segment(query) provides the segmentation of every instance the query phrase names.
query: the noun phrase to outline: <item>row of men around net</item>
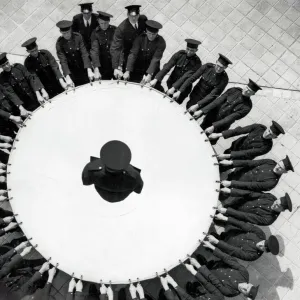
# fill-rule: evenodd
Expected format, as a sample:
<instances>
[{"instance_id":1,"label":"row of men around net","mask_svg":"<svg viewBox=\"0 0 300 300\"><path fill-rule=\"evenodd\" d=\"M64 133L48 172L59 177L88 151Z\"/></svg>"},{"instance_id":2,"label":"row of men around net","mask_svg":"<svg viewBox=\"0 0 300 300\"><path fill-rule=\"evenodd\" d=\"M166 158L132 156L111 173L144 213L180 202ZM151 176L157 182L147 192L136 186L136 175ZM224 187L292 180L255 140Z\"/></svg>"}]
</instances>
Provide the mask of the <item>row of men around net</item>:
<instances>
[{"instance_id":1,"label":"row of men around net","mask_svg":"<svg viewBox=\"0 0 300 300\"><path fill-rule=\"evenodd\" d=\"M222 299L221 294L227 296L235 296L241 293L252 299L256 296L258 288L249 283L249 275L246 269L237 262L233 257L251 261L257 259L265 252L271 252L275 255L279 253L279 244L276 236L271 236L267 239L263 231L259 227L250 224L263 225L270 225L276 220L282 210L292 210L292 203L288 194L278 199L272 194L262 192L270 190L276 186L282 174L294 169L288 157L277 163L272 160L265 159L249 160L266 153L272 148L272 139L283 133L283 129L278 123L274 122L269 128L259 124L254 124L243 128L239 127L222 132L222 136L227 137L248 133L248 135L238 138L219 158L221 177L229 176L220 183L224 186L220 191L220 199L223 203L217 209L219 213L215 215L215 220L225 222L225 232L219 236L213 231L207 237L209 241L204 241L194 254L201 263L202 268L193 258L189 258L190 262L197 270L192 271L192 267L185 265L198 279L202 283L202 287L198 287L193 284L187 285L187 290L191 295L205 299ZM10 243L3 247L8 250L2 257L2 269L0 273L5 283L15 281L11 288L17 293L34 293L32 297L40 297L40 293L36 294L37 282L42 279L41 272L35 274L31 279L24 277L15 279L18 264L32 248L28 241L24 241L13 249ZM13 212L1 209L0 213L2 218L1 223L4 228L0 231L1 235L18 228L18 224L14 220ZM180 294L186 292L180 288L167 276L167 282L176 288L168 293L175 297L174 291ZM4 188L1 192L1 201L8 201L4 182ZM14 140L7 136L0 136L7 144ZM1 174L5 175L6 165L1 163ZM78 289L76 297L84 296ZM47 269L50 264L45 264L41 270ZM48 289L41 289L42 293L48 293ZM210 248L214 253L207 252L205 248ZM227 160L228 154L233 160ZM248 158L248 160L237 159L235 158ZM20 237L19 242L27 237ZM30 261L31 268L34 261ZM211 138L220 137L211 135ZM20 256L16 253L21 250ZM54 276L50 276L50 282ZM168 290L166 283L164 287Z\"/></svg>"},{"instance_id":2,"label":"row of men around net","mask_svg":"<svg viewBox=\"0 0 300 300\"><path fill-rule=\"evenodd\" d=\"M0 76L0 110L2 133L4 127L22 126L22 120L41 103L58 94L65 89L86 83L90 80L118 78L129 80L143 84L148 83L153 87L162 90L161 82L169 71L173 69L166 83L168 87L167 94L180 104L188 97L187 108L195 119L205 116L201 126L208 135L221 132L229 128L231 124L247 115L252 107L251 96L261 89L256 83L249 79L249 83L244 89L238 88L231 88L223 93L229 81L226 69L232 63L228 58L221 54L216 62L203 64L196 53L201 42L196 40L186 39L187 45L186 50L181 50L175 53L160 71L160 61L166 47L165 39L157 33L162 26L157 22L148 20L144 15L140 15L140 5L131 5L126 7L128 17L116 28L109 23L112 16L102 11L97 15L92 13L92 3L81 4L82 13L74 17L72 21L61 21L57 23L62 35L56 43L57 53L65 78L61 73L57 63L49 51L39 49L35 38L30 39L22 44L30 54L25 60L25 66L18 64L10 64L5 52L0 55L0 67L4 69ZM215 144L218 138L211 138L211 143ZM90 57L92 58L94 72L92 71ZM193 88L193 83L199 79L198 83ZM95 26L97 19L99 26ZM86 49L90 49L90 55Z\"/></svg>"},{"instance_id":3,"label":"row of men around net","mask_svg":"<svg viewBox=\"0 0 300 300\"><path fill-rule=\"evenodd\" d=\"M286 172L293 169L292 165L288 157L283 160L277 164L273 161L270 160L243 161L238 160L228 161L224 158L232 157L234 160L234 155L238 152L236 149L245 147L244 152L247 152L247 158L254 158L250 155L255 156L259 153L266 151L265 149L270 149L270 145L265 145L265 141L269 140L284 132L280 125L274 121L272 126L268 129L259 124L255 124L248 126L244 128L237 128L233 130L232 135L236 135L240 133L248 133L248 138L240 138L236 144L231 147L232 149L223 154L218 156L220 160L220 165L224 167L225 166L231 165L235 167L243 167L242 169L249 168L248 172L243 169L243 172L238 173L235 171L228 175L234 180L226 180L222 181L223 188L221 189L222 195L231 192L233 195L238 192L240 196L243 195L243 201L248 198L248 203L252 196L253 197L259 200L266 203L264 205L269 205L267 208L270 213L267 218L262 211L252 214L252 218L261 218L261 223L264 218L265 222L270 222L270 218L272 220L277 217L280 211L287 208L291 210L291 200L287 194L278 201L274 196L270 194L258 193L248 193L246 189L257 191L270 190L277 182L282 173ZM200 75L201 79L196 87L198 87L198 96L195 97L199 100L199 91L203 93L203 89L207 93L204 97L206 103L212 101L214 97L217 97L218 92L216 92L217 85L209 88L215 91L210 93L208 88L207 92L207 87L209 80L206 79L210 76L202 76L204 72L202 67L202 75ZM220 55L219 61L214 65L210 65L206 66L206 70L209 70L212 78L218 77L217 74L222 74L227 76L225 72L226 62L228 63L230 61L222 55ZM238 98L245 100L250 100L250 95L255 93L260 88L254 83L250 81L247 89L243 91L239 90L234 90L232 94L237 94ZM266 173L260 175L263 175L263 180L251 180L247 179L248 181L242 179L245 179L250 176L254 179L253 175L261 171L263 173L264 168L267 172L269 177L266 184L263 183ZM217 133L212 132L209 136L210 140L215 140L222 135L226 136L224 129L222 133ZM247 285L248 292L246 291L252 298L255 297L254 294L249 294L252 288L252 292L258 291L253 286ZM221 212L230 214L230 212L232 213L231 209L221 208L218 208ZM240 208L239 211L235 211L235 217L238 217L237 214L240 213ZM250 140L257 140L252 146ZM246 209L252 207L248 205L244 205ZM195 117L199 117L199 113L195 113ZM8 137L4 137L8 143L9 143ZM274 238L273 236L271 241L270 239L270 246L272 239L274 245ZM226 92L222 95L224 101L224 94L230 94ZM238 187L244 189L242 190L235 189ZM230 102L235 102L236 95L233 100ZM191 108L190 110L191 114L194 108ZM230 185L233 189L227 189ZM212 244L213 242L212 236L210 237ZM224 63L222 71L222 61ZM217 72L221 67L221 72ZM157 83L152 82L152 86ZM258 148L263 148L264 150L260 149L258 152ZM231 130L226 130L228 135L228 133ZM196 107L199 108L199 102ZM227 123L228 128L231 125ZM257 174L254 178L258 178ZM239 185L237 181L241 181ZM177 96L180 95L177 91ZM242 180L235 180L238 178ZM251 216L251 212L250 214L245 214ZM237 290L241 292L238 287ZM261 197L265 200L262 201ZM218 127L213 125L212 127ZM245 215L242 217L246 218ZM228 103L229 101L233 99L229 99ZM208 135L210 133L207 131ZM232 176L235 174L237 176ZM224 76L221 78L224 79ZM258 206L261 208L261 205ZM196 90L196 88L192 91ZM228 83L228 76L227 81ZM273 196L274 198L270 197Z\"/></svg>"},{"instance_id":4,"label":"row of men around net","mask_svg":"<svg viewBox=\"0 0 300 300\"><path fill-rule=\"evenodd\" d=\"M174 273L175 281L166 271L159 276L162 285L165 292L160 294L159 299L163 300L166 296L167 300L184 299L195 299L202 300L206 299L219 300L224 299L224 296L231 297L236 296L240 293L254 300L260 287L249 284L249 274L246 268L238 262L236 258L248 261L254 261L266 252L270 252L276 256L279 252L279 242L275 236L266 237L264 231L255 225L265 225L272 224L277 218L281 212L287 209L292 211L292 203L290 198L287 194L278 200L272 194L235 189L232 193L234 195L221 202L213 219L214 223L224 226L224 232L219 236L212 226L204 241L199 241L201 246L184 262L178 261L192 274L184 289L175 282L179 272ZM30 254L37 245L31 245L29 240L22 233L13 213L8 210L0 209L1 221L0 235L10 234L14 231L19 231L20 235L9 242L4 241L0 248L0 295L5 296L5 299L55 299L51 294L52 284L56 274L58 265L51 266L51 258L47 261L43 258L31 258ZM111 285L107 286L101 283L99 291L94 285L90 285L89 292L83 292L83 285L82 278L76 282L72 275L66 296L66 300L77 299L99 299L114 299ZM129 282L129 292L132 299L137 299L136 292L138 292L140 299L144 299L145 295L142 288L143 282L135 287L132 282ZM5 194L6 190L1 190L1 195ZM148 295L147 299L153 299ZM3 202L4 197L0 197Z\"/></svg>"}]
</instances>

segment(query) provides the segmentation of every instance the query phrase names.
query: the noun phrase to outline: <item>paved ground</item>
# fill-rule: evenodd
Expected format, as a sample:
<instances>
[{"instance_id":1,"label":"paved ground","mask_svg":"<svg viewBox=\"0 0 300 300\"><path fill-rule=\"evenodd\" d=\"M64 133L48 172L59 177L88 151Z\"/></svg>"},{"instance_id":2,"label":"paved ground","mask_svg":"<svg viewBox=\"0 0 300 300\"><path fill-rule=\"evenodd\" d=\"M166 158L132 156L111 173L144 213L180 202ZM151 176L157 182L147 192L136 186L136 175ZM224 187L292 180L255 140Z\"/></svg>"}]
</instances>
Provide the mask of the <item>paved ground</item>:
<instances>
[{"instance_id":1,"label":"paved ground","mask_svg":"<svg viewBox=\"0 0 300 300\"><path fill-rule=\"evenodd\" d=\"M165 25L161 33L167 41L167 49L162 61L166 61L172 53L184 47L184 39L189 37L200 39L202 43L199 52L202 62L215 61L219 52L227 55L235 63L228 71L231 82L246 83L249 77L263 85L268 86L253 99L254 106L250 114L238 124L250 124L258 121L269 126L271 119L277 120L288 132L276 141L272 151L267 157L279 159L289 154L295 167L295 173L286 174L273 192L280 197L285 192L289 192L294 203L293 213L283 213L272 226L265 228L267 234L275 234L281 237L281 254L276 258L268 254L248 266L251 276L251 281L260 284L259 299L278 300L298 300L300 296L300 215L299 207L300 203L300 94L300 54L300 0L279 0L226 0L155 0L127 1L95 0L95 10L104 10L114 15L113 24L118 25L125 17L124 6L133 3L143 4L142 12ZM54 24L61 19L69 19L79 11L77 4L81 1L75 0L0 0L0 50L16 54L26 54L19 45L28 38L36 36L41 47L46 48L55 53L55 42L60 33ZM219 152L228 145L229 141L220 140L216 148ZM10 56L15 61L23 61L23 56ZM61 286L57 286L57 300L62 291Z\"/></svg>"}]
</instances>

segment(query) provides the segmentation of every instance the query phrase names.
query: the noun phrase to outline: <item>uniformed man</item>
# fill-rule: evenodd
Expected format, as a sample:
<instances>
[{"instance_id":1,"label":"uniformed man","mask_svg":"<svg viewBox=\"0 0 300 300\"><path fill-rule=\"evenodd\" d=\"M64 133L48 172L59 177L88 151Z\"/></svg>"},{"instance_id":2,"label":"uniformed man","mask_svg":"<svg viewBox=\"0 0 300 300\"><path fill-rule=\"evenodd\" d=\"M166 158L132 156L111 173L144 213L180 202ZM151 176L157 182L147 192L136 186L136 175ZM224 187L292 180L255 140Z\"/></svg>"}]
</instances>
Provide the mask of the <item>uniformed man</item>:
<instances>
[{"instance_id":1,"label":"uniformed man","mask_svg":"<svg viewBox=\"0 0 300 300\"><path fill-rule=\"evenodd\" d=\"M52 284L53 281L57 270L54 266L48 270L48 277L46 285L42 288L39 288L34 294L23 297L21 300L56 300L56 298L52 295L51 294L53 293ZM31 284L31 282L35 283L35 279L39 279L38 276L40 274L35 273L30 282ZM16 298L16 300L19 299L21 298ZM17 295L19 294L18 292ZM13 300L15 299L10 299Z\"/></svg>"},{"instance_id":2,"label":"uniformed man","mask_svg":"<svg viewBox=\"0 0 300 300\"><path fill-rule=\"evenodd\" d=\"M124 80L128 80L144 84L150 83L151 79L159 72L160 68L160 61L162 57L166 47L166 43L163 37L158 34L159 29L163 28L161 24L155 21L151 20L146 20L146 32L137 37L134 42L128 58L126 67L126 71L123 76ZM160 89L157 83L156 87Z\"/></svg>"},{"instance_id":3,"label":"uniformed man","mask_svg":"<svg viewBox=\"0 0 300 300\"><path fill-rule=\"evenodd\" d=\"M256 83L249 79L248 85L243 89L234 87L229 89L223 94L219 97L203 108L194 113L194 110L191 107L189 110L193 115L195 119L199 118L203 115L205 115L204 119L201 125L202 129L206 131L204 132L209 135L212 133L218 133L228 129L235 121L240 119L246 116L252 109L252 105L251 96L261 89ZM218 139L213 139L215 140L211 140L211 144L215 144Z\"/></svg>"},{"instance_id":4,"label":"uniformed man","mask_svg":"<svg viewBox=\"0 0 300 300\"><path fill-rule=\"evenodd\" d=\"M18 296L20 300L23 296L32 295L37 291L39 285L43 286L45 284L46 280L43 274L48 271L49 271L50 267L50 262L44 262L42 266L38 269L40 270L34 272L34 270L30 268L24 272L21 273L21 277L20 275L5 278L5 282L10 286L10 291L13 296ZM32 261L30 264L32 267L37 266L37 262ZM15 270L11 273L18 272L18 270ZM23 252L27 249L25 248ZM37 261L40 262L41 260ZM31 298L34 299L36 298Z\"/></svg>"},{"instance_id":5,"label":"uniformed man","mask_svg":"<svg viewBox=\"0 0 300 300\"><path fill-rule=\"evenodd\" d=\"M292 211L292 202L290 197L288 193L283 196L279 198L270 193L266 193L256 192L246 190L223 188L220 191L230 195L231 196L221 203L223 204L218 207L218 211L223 214L230 216L242 221L247 222L258 225L266 226L274 223L280 214L282 212L286 210Z\"/></svg>"},{"instance_id":6,"label":"uniformed man","mask_svg":"<svg viewBox=\"0 0 300 300\"><path fill-rule=\"evenodd\" d=\"M221 214L216 214L215 219L226 223L225 230L221 235L208 235L208 241L213 245L214 245L225 253L232 256L245 261L254 261L261 257L262 253L269 252L271 253L276 256L279 252L279 243L277 238L272 235L267 239L265 234L263 230L256 226L245 222L234 219L234 218L225 216Z\"/></svg>"},{"instance_id":7,"label":"uniformed man","mask_svg":"<svg viewBox=\"0 0 300 300\"><path fill-rule=\"evenodd\" d=\"M167 300L171 300L182 299L191 300L196 299L189 295L184 289L180 287L172 277L168 273L165 277L161 276L160 279L162 285L165 292L164 293ZM225 298L220 291L210 282L210 278L206 277L201 274L197 273L191 265L185 264L188 270L194 275L204 288L205 294L201 295L196 298L198 300L222 300ZM170 284L175 290L170 289L169 286Z\"/></svg>"},{"instance_id":8,"label":"uniformed man","mask_svg":"<svg viewBox=\"0 0 300 300\"><path fill-rule=\"evenodd\" d=\"M0 85L0 130L1 134L10 136L10 137L14 136L16 131L18 131L18 127L23 123L22 117L27 117L31 113L23 107L23 103L16 94L10 85Z\"/></svg>"},{"instance_id":9,"label":"uniformed man","mask_svg":"<svg viewBox=\"0 0 300 300\"><path fill-rule=\"evenodd\" d=\"M201 67L202 63L200 59L197 55L198 47L201 43L200 41L192 39L186 39L187 47L186 45L186 50L181 50L175 53L167 63L163 67L163 68L155 77L149 84L154 87L157 83L161 83L163 79L172 68L174 68L172 72L167 81L167 85L168 89L170 89L191 76L196 71ZM190 84L179 97L176 101L181 104L191 91L192 89L192 84Z\"/></svg>"},{"instance_id":10,"label":"uniformed man","mask_svg":"<svg viewBox=\"0 0 300 300\"><path fill-rule=\"evenodd\" d=\"M0 237L4 235L8 232L10 232L17 228L18 227L18 223L15 222L13 214L11 211L0 208Z\"/></svg>"},{"instance_id":11,"label":"uniformed man","mask_svg":"<svg viewBox=\"0 0 300 300\"><path fill-rule=\"evenodd\" d=\"M220 260L213 263L207 266L201 266L197 260L193 258L190 261L193 267L196 278L198 273L209 278L212 284L225 296L230 297L234 297L242 294L247 297L251 299L255 299L258 291L259 286L255 286L249 283L249 274L246 268L239 263L236 259L217 248L205 240L202 245L192 254L197 256L197 251L204 246L205 247L210 249L213 251L213 255Z\"/></svg>"},{"instance_id":12,"label":"uniformed man","mask_svg":"<svg viewBox=\"0 0 300 300\"><path fill-rule=\"evenodd\" d=\"M91 68L91 62L82 37L79 33L73 32L71 28L73 22L69 21L63 20L55 24L60 30L62 36L57 39L56 45L57 55L60 61L63 73L66 79L68 87L72 87L81 85L85 84L94 79L94 75Z\"/></svg>"},{"instance_id":13,"label":"uniformed man","mask_svg":"<svg viewBox=\"0 0 300 300\"><path fill-rule=\"evenodd\" d=\"M173 96L173 100L177 100L183 92L193 84L196 80L200 78L200 79L194 88L189 96L189 100L187 103L187 109L191 108L191 111L195 111L200 109L208 104L221 95L227 85L229 80L227 74L225 70L231 62L228 58L221 54L219 54L219 57L215 64L209 63L203 65L190 77L184 81L180 81L169 90L167 92L168 95L172 95L176 90L178 90Z\"/></svg>"},{"instance_id":14,"label":"uniformed man","mask_svg":"<svg viewBox=\"0 0 300 300\"><path fill-rule=\"evenodd\" d=\"M110 202L116 202L124 200L132 192L141 193L143 186L143 182L140 174L140 170L130 165L131 156L131 152L128 146L124 143L120 141L110 141L101 148L100 154L100 158L91 157L91 162L86 165L82 174L82 181L84 185L89 185L94 184L96 190L102 198Z\"/></svg>"},{"instance_id":15,"label":"uniformed man","mask_svg":"<svg viewBox=\"0 0 300 300\"><path fill-rule=\"evenodd\" d=\"M11 65L9 61L6 56L6 53L2 53L0 56L0 67L4 70L0 75L0 84L7 84L11 86L18 97L23 101L25 109L29 111L33 111L38 107L40 103L42 104L50 98L39 78L35 75L30 73L22 64L16 63Z\"/></svg>"},{"instance_id":16,"label":"uniformed man","mask_svg":"<svg viewBox=\"0 0 300 300\"><path fill-rule=\"evenodd\" d=\"M212 133L209 137L210 140L214 140L224 136L224 139L241 135L246 135L239 138L232 143L230 148L226 149L224 153L217 156L218 160L229 159L233 159L231 160L240 159L249 160L267 153L272 149L273 144L272 140L276 138L281 134L285 134L285 132L281 126L276 122L272 120L272 125L268 128L261 124L254 124L243 127L237 127L233 129L226 130L220 133Z\"/></svg>"},{"instance_id":17,"label":"uniformed man","mask_svg":"<svg viewBox=\"0 0 300 300\"><path fill-rule=\"evenodd\" d=\"M26 48L29 55L25 60L24 64L28 71L33 74L37 76L41 81L49 95L50 99L54 97L62 92L68 87L64 80L59 68L58 64L55 59L49 51L44 49L39 50L38 46L36 43L37 38L34 37L24 42L21 46Z\"/></svg>"},{"instance_id":18,"label":"uniformed man","mask_svg":"<svg viewBox=\"0 0 300 300\"><path fill-rule=\"evenodd\" d=\"M123 76L123 72L127 64L127 60L134 42L135 38L146 30L146 25L147 17L143 15L140 15L140 9L141 5L130 5L125 7L127 10L127 17L116 29L111 46L110 50L112 58L112 66L114 70L114 75L116 78L120 78Z\"/></svg>"},{"instance_id":19,"label":"uniformed man","mask_svg":"<svg viewBox=\"0 0 300 300\"><path fill-rule=\"evenodd\" d=\"M73 18L72 31L81 34L82 37L86 47L87 51L90 51L91 47L91 36L93 31L97 28L98 24L97 19L97 15L93 13L92 2L88 3L84 3L78 4L81 8L81 13L74 16Z\"/></svg>"},{"instance_id":20,"label":"uniformed man","mask_svg":"<svg viewBox=\"0 0 300 300\"><path fill-rule=\"evenodd\" d=\"M0 269L2 268L4 264L10 260L18 251L22 250L27 246L29 245L29 242L25 236L21 236L23 237L13 239L9 242L5 241L0 247Z\"/></svg>"},{"instance_id":21,"label":"uniformed man","mask_svg":"<svg viewBox=\"0 0 300 300\"><path fill-rule=\"evenodd\" d=\"M218 163L235 168L228 176L228 180L221 181L221 184L225 187L247 190L258 192L263 191L268 191L274 188L277 184L282 174L291 171L295 172L293 166L288 156L285 157L285 158L276 163L273 159L247 160L223 160Z\"/></svg>"},{"instance_id":22,"label":"uniformed man","mask_svg":"<svg viewBox=\"0 0 300 300\"><path fill-rule=\"evenodd\" d=\"M109 80L113 78L112 57L111 59L110 49L116 27L110 24L110 20L113 16L105 12L98 11L97 21L99 25L93 32L91 38L92 44L90 52L91 57L94 68L95 80L101 80L99 79Z\"/></svg>"}]
</instances>

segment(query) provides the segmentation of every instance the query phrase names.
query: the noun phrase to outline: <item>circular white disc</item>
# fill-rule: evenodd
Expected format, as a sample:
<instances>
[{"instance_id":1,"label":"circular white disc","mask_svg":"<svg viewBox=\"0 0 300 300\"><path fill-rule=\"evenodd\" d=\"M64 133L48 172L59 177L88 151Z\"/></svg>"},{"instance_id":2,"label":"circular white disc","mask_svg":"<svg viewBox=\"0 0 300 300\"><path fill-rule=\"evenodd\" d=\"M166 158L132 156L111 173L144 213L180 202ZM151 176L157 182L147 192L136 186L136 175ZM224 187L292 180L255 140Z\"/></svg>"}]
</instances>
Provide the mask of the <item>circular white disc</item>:
<instances>
[{"instance_id":1,"label":"circular white disc","mask_svg":"<svg viewBox=\"0 0 300 300\"><path fill-rule=\"evenodd\" d=\"M165 268L169 269L177 265L179 259L184 259L188 253L192 253L198 245L198 239L203 237L202 231L208 231L211 221L210 217L217 202L216 182L219 178L218 168L214 164L213 151L209 143L203 141L206 137L197 123L189 120L190 114L184 114L183 108L158 92L135 84L110 81L86 85L66 94L61 94L43 108L38 109L19 132L10 159L11 164L7 178L13 211L18 214L17 220L22 223L22 229L28 238L32 237L32 244L39 244L37 249L46 259L52 257L52 264L59 263L59 269L78 277L83 274L84 280L98 282L101 278L104 282L110 280L114 283L128 282L128 278L148 279ZM93 186L83 186L81 179L82 170L89 161L91 156L99 157L100 149L109 140L119 140L124 142L130 147L132 154L131 164L141 169L144 186L141 194L133 193L123 201L116 203L108 203L100 197Z\"/></svg>"}]
</instances>

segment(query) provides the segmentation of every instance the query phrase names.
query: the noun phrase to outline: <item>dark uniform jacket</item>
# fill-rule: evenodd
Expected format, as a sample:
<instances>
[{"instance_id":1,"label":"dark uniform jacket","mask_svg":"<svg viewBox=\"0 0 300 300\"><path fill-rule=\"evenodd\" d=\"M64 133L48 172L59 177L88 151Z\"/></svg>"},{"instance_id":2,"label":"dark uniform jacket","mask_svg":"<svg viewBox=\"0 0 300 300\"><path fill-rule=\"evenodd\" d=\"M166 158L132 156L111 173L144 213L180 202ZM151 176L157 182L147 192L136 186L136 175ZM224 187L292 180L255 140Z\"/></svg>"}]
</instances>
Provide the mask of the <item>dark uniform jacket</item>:
<instances>
[{"instance_id":1,"label":"dark uniform jacket","mask_svg":"<svg viewBox=\"0 0 300 300\"><path fill-rule=\"evenodd\" d=\"M33 110L37 108L39 104L37 100L35 92L41 90L44 86L36 75L30 73L23 65L17 63L12 65L10 72L3 71L0 76L0 83L4 83L9 84L17 95L24 103L24 107L29 110Z\"/></svg>"},{"instance_id":2,"label":"dark uniform jacket","mask_svg":"<svg viewBox=\"0 0 300 300\"><path fill-rule=\"evenodd\" d=\"M112 65L113 69L117 69L119 67L126 66L128 57L134 41L136 37L140 35L141 33L145 32L146 26L145 22L147 21L147 17L144 15L140 15L138 22L138 29L136 30L130 22L128 18L123 21L116 29L110 51L112 58Z\"/></svg>"},{"instance_id":3,"label":"dark uniform jacket","mask_svg":"<svg viewBox=\"0 0 300 300\"><path fill-rule=\"evenodd\" d=\"M258 259L264 252L258 249L256 246L257 243L266 239L265 233L258 227L251 224L240 221L235 219L231 217L228 217L228 221L226 223L225 231L221 235L221 239L216 246L225 253L231 256L247 261L253 261Z\"/></svg>"},{"instance_id":4,"label":"dark uniform jacket","mask_svg":"<svg viewBox=\"0 0 300 300\"><path fill-rule=\"evenodd\" d=\"M231 124L247 115L251 111L252 107L252 102L250 98L242 95L242 88L230 88L222 95L203 108L202 109L203 113L206 115L201 126L204 129L214 125L214 132L221 132L229 128Z\"/></svg>"},{"instance_id":5,"label":"dark uniform jacket","mask_svg":"<svg viewBox=\"0 0 300 300\"><path fill-rule=\"evenodd\" d=\"M231 216L237 219L254 224L259 225L267 226L273 224L278 217L280 213L273 210L271 208L272 205L277 198L273 194L248 191L236 189L232 189L231 196L222 203L227 209L226 215Z\"/></svg>"},{"instance_id":6,"label":"dark uniform jacket","mask_svg":"<svg viewBox=\"0 0 300 300\"><path fill-rule=\"evenodd\" d=\"M72 36L70 40L68 40L62 37L59 37L56 44L57 55L60 61L62 69L64 76L66 76L72 73L71 69L82 69L81 72L85 68L91 68L91 64L88 53L84 44L83 39L81 35L77 33L72 33Z\"/></svg>"},{"instance_id":7,"label":"dark uniform jacket","mask_svg":"<svg viewBox=\"0 0 300 300\"><path fill-rule=\"evenodd\" d=\"M89 51L91 48L91 35L98 25L97 19L97 15L93 13L92 13L90 21L92 25L86 26L85 25L82 12L81 14L78 14L73 17L73 21L72 28L73 32L75 32L80 33L83 38L86 48Z\"/></svg>"},{"instance_id":8,"label":"dark uniform jacket","mask_svg":"<svg viewBox=\"0 0 300 300\"><path fill-rule=\"evenodd\" d=\"M20 99L15 93L11 86L7 85L4 86L0 84L0 117L7 119L9 119L10 115L16 113L17 115L18 111L18 107L24 103L20 100Z\"/></svg>"},{"instance_id":9,"label":"dark uniform jacket","mask_svg":"<svg viewBox=\"0 0 300 300\"><path fill-rule=\"evenodd\" d=\"M3 219L6 217L11 216L13 216L13 213L11 211L0 208L0 236L2 236L6 233L3 228L7 226L7 225L4 221Z\"/></svg>"},{"instance_id":10,"label":"dark uniform jacket","mask_svg":"<svg viewBox=\"0 0 300 300\"><path fill-rule=\"evenodd\" d=\"M12 259L7 261L6 262L2 267L0 270L0 279L4 278L7 274L8 274L16 267L20 264L23 259L23 257L19 254L15 254Z\"/></svg>"},{"instance_id":11,"label":"dark uniform jacket","mask_svg":"<svg viewBox=\"0 0 300 300\"><path fill-rule=\"evenodd\" d=\"M25 296L26 295L30 295L34 294L37 289L37 288L36 284L40 281L42 281L42 275L41 273L37 271L29 279L25 277L22 278L19 283L21 285L14 286L11 290L13 294L21 298ZM43 299L38 299L41 300Z\"/></svg>"},{"instance_id":12,"label":"dark uniform jacket","mask_svg":"<svg viewBox=\"0 0 300 300\"><path fill-rule=\"evenodd\" d=\"M179 299L184 300L195 300L193 299L200 300L222 300L225 298L224 297L220 291L214 286L214 280L213 275L212 277L209 271L203 275L204 274L197 273L196 276L197 280L199 281L206 291L206 293L205 294L195 298L191 296L182 288L178 285L175 289L179 297ZM166 291L165 290L165 295L168 300L176 300L176 294L170 289Z\"/></svg>"},{"instance_id":13,"label":"dark uniform jacket","mask_svg":"<svg viewBox=\"0 0 300 300\"><path fill-rule=\"evenodd\" d=\"M196 54L188 57L185 50L181 50L176 52L166 64L164 64L163 68L155 77L158 81L162 81L163 79L172 68L174 68L167 81L168 88L175 87L179 79L183 80L188 78L196 71L201 67L202 63L200 59Z\"/></svg>"},{"instance_id":14,"label":"dark uniform jacket","mask_svg":"<svg viewBox=\"0 0 300 300\"><path fill-rule=\"evenodd\" d=\"M273 170L277 163L273 160L269 159L262 159L258 160L233 160L232 168L236 168L233 172L229 174L228 178L231 182L231 188L235 188L239 189L255 191L259 192L262 191L268 191L274 188L277 184L281 176L282 175L275 174Z\"/></svg>"},{"instance_id":15,"label":"dark uniform jacket","mask_svg":"<svg viewBox=\"0 0 300 300\"><path fill-rule=\"evenodd\" d=\"M86 298L86 294L82 292L75 292L74 295L75 295L73 298L73 293L69 293L68 291L66 298L66 300L82 300ZM102 296L107 296L105 295L100 294L100 300L104 300L106 299Z\"/></svg>"},{"instance_id":16,"label":"dark uniform jacket","mask_svg":"<svg viewBox=\"0 0 300 300\"><path fill-rule=\"evenodd\" d=\"M15 249L10 249L10 250L5 253L6 254L1 255L0 260L0 270L3 266L3 265L7 263L16 253Z\"/></svg>"},{"instance_id":17,"label":"dark uniform jacket","mask_svg":"<svg viewBox=\"0 0 300 300\"><path fill-rule=\"evenodd\" d=\"M126 71L134 72L134 73L155 75L159 71L160 65L160 61L162 57L166 47L166 43L164 39L159 35L152 41L150 41L145 32L135 39L133 46L128 57L127 65L126 67Z\"/></svg>"},{"instance_id":18,"label":"dark uniform jacket","mask_svg":"<svg viewBox=\"0 0 300 300\"><path fill-rule=\"evenodd\" d=\"M44 86L50 97L53 97L63 91L59 83L59 79L63 77L59 69L58 64L52 54L47 50L43 49L39 51L38 57L34 57L30 55L26 58L24 64L30 73L35 74L41 81Z\"/></svg>"},{"instance_id":19,"label":"dark uniform jacket","mask_svg":"<svg viewBox=\"0 0 300 300\"><path fill-rule=\"evenodd\" d=\"M182 93L189 86L194 82L201 77L201 78L194 88L190 94L189 107L197 103L198 103L200 109L215 99L222 94L228 83L229 79L227 73L224 71L220 73L215 73L215 64L210 63L206 63L199 68L194 74L184 81L184 78L176 83L177 84L173 86L177 89Z\"/></svg>"},{"instance_id":20,"label":"dark uniform jacket","mask_svg":"<svg viewBox=\"0 0 300 300\"><path fill-rule=\"evenodd\" d=\"M11 260L5 263L0 271L0 277L1 281L5 284L8 289L9 294L19 295L19 299L27 294L31 294L34 293L37 287L37 283L41 280L42 283L42 277L40 273L35 271L34 267L40 266L46 261L43 258L39 259L31 259L27 260L23 258L20 254L15 254Z\"/></svg>"},{"instance_id":21,"label":"dark uniform jacket","mask_svg":"<svg viewBox=\"0 0 300 300\"><path fill-rule=\"evenodd\" d=\"M116 27L112 25L108 25L110 26L105 31L100 28L100 26L95 29L92 34L91 39L91 48L90 53L92 61L94 67L100 68L100 72L104 80L105 79L111 79L113 74L112 61L110 50L111 45ZM105 78L109 76L111 78Z\"/></svg>"},{"instance_id":22,"label":"dark uniform jacket","mask_svg":"<svg viewBox=\"0 0 300 300\"><path fill-rule=\"evenodd\" d=\"M128 168L121 173L115 174L110 173L106 171L101 159L93 158L91 156L91 162L86 165L83 171L82 176L82 181L84 185L89 185L94 184L95 188L102 198L108 201L112 202L116 202L124 199L132 192L141 193L143 186L143 182L140 175L140 170L130 165Z\"/></svg>"},{"instance_id":23,"label":"dark uniform jacket","mask_svg":"<svg viewBox=\"0 0 300 300\"><path fill-rule=\"evenodd\" d=\"M222 134L225 139L243 134L247 134L247 135L239 138L232 143L230 148L225 151L226 154L230 154L230 159L252 159L258 156L268 153L272 149L273 143L272 139L267 139L263 138L263 134L267 128L267 127L261 124L253 124L243 127L235 127L237 128L227 130L222 132Z\"/></svg>"},{"instance_id":24,"label":"dark uniform jacket","mask_svg":"<svg viewBox=\"0 0 300 300\"><path fill-rule=\"evenodd\" d=\"M239 264L237 260L229 255L223 252L220 249L216 248L212 253L217 257L221 259L221 261L216 262L209 270L213 279L213 283L220 291L224 296L230 297L234 297L240 294L238 287L239 283L249 283L249 274L246 268L240 264ZM202 266L198 269L198 273L202 274L208 271L206 266Z\"/></svg>"}]
</instances>

